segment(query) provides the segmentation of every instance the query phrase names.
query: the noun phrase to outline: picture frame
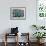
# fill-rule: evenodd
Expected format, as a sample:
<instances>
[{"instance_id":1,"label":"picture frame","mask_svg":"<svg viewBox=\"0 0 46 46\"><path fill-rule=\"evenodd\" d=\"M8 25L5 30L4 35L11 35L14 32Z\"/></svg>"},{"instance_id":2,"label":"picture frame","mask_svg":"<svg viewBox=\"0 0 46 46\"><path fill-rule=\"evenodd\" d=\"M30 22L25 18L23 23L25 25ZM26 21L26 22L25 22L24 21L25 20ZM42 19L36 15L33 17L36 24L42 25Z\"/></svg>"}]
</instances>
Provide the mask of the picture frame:
<instances>
[{"instance_id":1,"label":"picture frame","mask_svg":"<svg viewBox=\"0 0 46 46\"><path fill-rule=\"evenodd\" d=\"M44 26L45 25L46 15L46 7L45 9L46 4L45 6L43 2L42 4L43 1L41 0L37 0L36 3L36 12L37 10L36 15L36 24L39 25L43 25Z\"/></svg>"},{"instance_id":2,"label":"picture frame","mask_svg":"<svg viewBox=\"0 0 46 46\"><path fill-rule=\"evenodd\" d=\"M10 10L10 20L25 20L26 18L26 7L11 7Z\"/></svg>"},{"instance_id":3,"label":"picture frame","mask_svg":"<svg viewBox=\"0 0 46 46\"><path fill-rule=\"evenodd\" d=\"M46 3L45 5L46 0L45 1L43 0L37 0L36 3L37 3L36 6L37 11L37 15L39 18L40 19L46 18Z\"/></svg>"}]
</instances>

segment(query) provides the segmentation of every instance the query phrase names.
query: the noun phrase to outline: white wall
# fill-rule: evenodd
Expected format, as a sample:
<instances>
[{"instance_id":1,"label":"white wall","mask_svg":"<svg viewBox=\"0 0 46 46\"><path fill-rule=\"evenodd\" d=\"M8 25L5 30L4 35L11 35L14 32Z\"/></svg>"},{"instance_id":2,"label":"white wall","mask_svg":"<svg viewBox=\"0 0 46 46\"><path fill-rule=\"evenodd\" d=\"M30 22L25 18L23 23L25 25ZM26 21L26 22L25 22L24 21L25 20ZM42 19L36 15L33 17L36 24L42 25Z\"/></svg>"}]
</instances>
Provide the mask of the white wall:
<instances>
[{"instance_id":1,"label":"white wall","mask_svg":"<svg viewBox=\"0 0 46 46\"><path fill-rule=\"evenodd\" d=\"M33 32L31 28L32 23L33 24L36 24L36 0L0 0L0 34L4 33L4 32L8 32L10 30L7 31L7 29L13 27L17 27L15 26L19 27L19 31L22 32L29 32L32 37L32 32ZM26 7L26 20L10 20L10 7Z\"/></svg>"}]
</instances>

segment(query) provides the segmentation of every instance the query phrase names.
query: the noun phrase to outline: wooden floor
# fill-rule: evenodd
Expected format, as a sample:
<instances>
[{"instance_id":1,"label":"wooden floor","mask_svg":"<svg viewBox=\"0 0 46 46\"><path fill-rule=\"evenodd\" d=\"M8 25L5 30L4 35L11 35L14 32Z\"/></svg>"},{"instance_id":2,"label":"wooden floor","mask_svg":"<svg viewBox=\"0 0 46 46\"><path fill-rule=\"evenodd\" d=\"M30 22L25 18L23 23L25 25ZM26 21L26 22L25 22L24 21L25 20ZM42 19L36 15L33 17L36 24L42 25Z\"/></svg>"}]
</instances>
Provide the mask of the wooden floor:
<instances>
[{"instance_id":1,"label":"wooden floor","mask_svg":"<svg viewBox=\"0 0 46 46\"><path fill-rule=\"evenodd\" d=\"M8 46L15 46L15 43L10 42L9 44L8 42ZM30 42L30 46L37 46L37 43L32 42L31 44ZM0 41L0 46L4 46L4 45L3 41L2 44ZM40 45L42 46L46 46L46 43L42 44L44 45ZM25 46L25 45L24 44L24 46Z\"/></svg>"}]
</instances>

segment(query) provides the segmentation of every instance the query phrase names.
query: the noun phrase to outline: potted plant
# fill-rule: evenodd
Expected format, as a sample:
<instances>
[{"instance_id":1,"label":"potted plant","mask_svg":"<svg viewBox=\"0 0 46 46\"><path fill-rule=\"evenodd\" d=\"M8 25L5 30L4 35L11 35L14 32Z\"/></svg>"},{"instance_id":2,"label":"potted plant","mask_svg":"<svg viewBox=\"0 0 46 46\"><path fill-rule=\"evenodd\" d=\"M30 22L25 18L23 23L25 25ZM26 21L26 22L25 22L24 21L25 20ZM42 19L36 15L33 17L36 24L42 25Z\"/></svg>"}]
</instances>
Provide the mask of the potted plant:
<instances>
[{"instance_id":1,"label":"potted plant","mask_svg":"<svg viewBox=\"0 0 46 46\"><path fill-rule=\"evenodd\" d=\"M32 25L32 27L36 29L37 31L38 29L37 25Z\"/></svg>"},{"instance_id":2,"label":"potted plant","mask_svg":"<svg viewBox=\"0 0 46 46\"><path fill-rule=\"evenodd\" d=\"M35 32L33 35L36 37L38 42L40 43L40 41L42 38L46 38L43 36L46 36L45 34L46 34L45 32Z\"/></svg>"},{"instance_id":3,"label":"potted plant","mask_svg":"<svg viewBox=\"0 0 46 46\"><path fill-rule=\"evenodd\" d=\"M45 29L45 26L42 26L32 25L33 28L36 28L36 30L43 29Z\"/></svg>"},{"instance_id":4,"label":"potted plant","mask_svg":"<svg viewBox=\"0 0 46 46\"><path fill-rule=\"evenodd\" d=\"M45 29L45 26L41 26L40 29Z\"/></svg>"}]
</instances>

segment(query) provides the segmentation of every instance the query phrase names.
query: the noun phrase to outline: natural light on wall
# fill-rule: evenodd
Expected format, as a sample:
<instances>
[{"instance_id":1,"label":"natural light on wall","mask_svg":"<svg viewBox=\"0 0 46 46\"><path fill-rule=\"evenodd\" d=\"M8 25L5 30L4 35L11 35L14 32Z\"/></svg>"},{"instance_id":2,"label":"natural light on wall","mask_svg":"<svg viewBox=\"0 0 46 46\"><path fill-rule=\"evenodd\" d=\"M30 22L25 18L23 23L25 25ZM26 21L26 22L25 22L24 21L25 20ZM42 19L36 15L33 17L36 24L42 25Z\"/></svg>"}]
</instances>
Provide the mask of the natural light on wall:
<instances>
[{"instance_id":1,"label":"natural light on wall","mask_svg":"<svg viewBox=\"0 0 46 46\"><path fill-rule=\"evenodd\" d=\"M37 0L37 15L38 19L42 19L41 20L46 18L46 0Z\"/></svg>"}]
</instances>

